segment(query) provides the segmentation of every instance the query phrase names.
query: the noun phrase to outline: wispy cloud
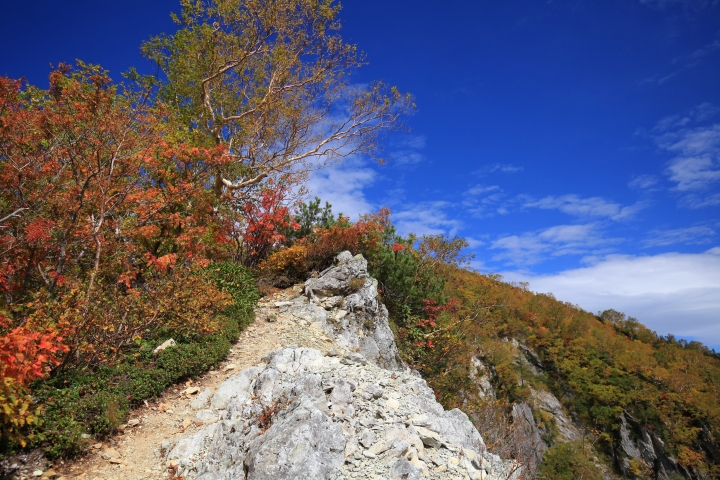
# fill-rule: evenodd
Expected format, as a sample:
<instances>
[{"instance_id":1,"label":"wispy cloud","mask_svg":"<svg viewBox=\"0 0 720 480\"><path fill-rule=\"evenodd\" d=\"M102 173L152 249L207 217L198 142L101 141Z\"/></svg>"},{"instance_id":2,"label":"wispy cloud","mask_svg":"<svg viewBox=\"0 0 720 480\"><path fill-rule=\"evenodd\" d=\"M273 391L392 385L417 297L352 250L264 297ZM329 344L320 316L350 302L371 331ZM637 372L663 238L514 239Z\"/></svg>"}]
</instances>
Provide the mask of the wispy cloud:
<instances>
[{"instance_id":1,"label":"wispy cloud","mask_svg":"<svg viewBox=\"0 0 720 480\"><path fill-rule=\"evenodd\" d=\"M720 348L720 324L717 320L717 313L720 309L720 248L716 247L703 253L693 254L668 253L652 256L610 255L587 267L563 271L555 274L534 276L516 272L501 272L507 281L529 281L532 291L553 293L556 297L579 305L588 311L595 312L612 308L637 318L645 325L661 334L673 333L677 336L697 338L706 344Z\"/></svg>"},{"instance_id":2,"label":"wispy cloud","mask_svg":"<svg viewBox=\"0 0 720 480\"><path fill-rule=\"evenodd\" d=\"M506 193L497 185L489 185L479 184L464 191L462 204L466 212L477 218L487 218L498 214L503 215L508 213L512 207L517 201L511 199L507 199Z\"/></svg>"},{"instance_id":3,"label":"wispy cloud","mask_svg":"<svg viewBox=\"0 0 720 480\"><path fill-rule=\"evenodd\" d=\"M462 226L462 222L456 219L451 218L448 214L448 210L454 207L452 203L443 201L435 201L433 202L424 202L413 205L408 208L394 212L392 216L393 222L401 235L412 233L419 235L444 234L455 235Z\"/></svg>"},{"instance_id":4,"label":"wispy cloud","mask_svg":"<svg viewBox=\"0 0 720 480\"><path fill-rule=\"evenodd\" d=\"M676 244L706 244L712 242L712 238L716 236L716 231L707 226L696 226L681 229L661 230L654 230L650 232L650 238L646 239L644 243L646 247L666 246Z\"/></svg>"},{"instance_id":5,"label":"wispy cloud","mask_svg":"<svg viewBox=\"0 0 720 480\"><path fill-rule=\"evenodd\" d=\"M364 189L373 184L377 177L377 172L369 166L369 162L357 157L347 159L343 164L319 170L312 173L308 181L307 186L309 193L331 203L336 214L341 213L350 216L351 220L356 220L360 214L372 212L375 208L365 196Z\"/></svg>"},{"instance_id":6,"label":"wispy cloud","mask_svg":"<svg viewBox=\"0 0 720 480\"><path fill-rule=\"evenodd\" d=\"M720 205L720 193L707 196L703 196L692 194L685 196L680 203L684 206L694 209L698 209L706 207L715 206Z\"/></svg>"},{"instance_id":7,"label":"wispy cloud","mask_svg":"<svg viewBox=\"0 0 720 480\"><path fill-rule=\"evenodd\" d=\"M652 139L660 149L675 156L668 162L664 173L674 185L673 189L684 194L680 201L681 205L694 208L716 204L715 195L700 194L720 183L720 123L707 124L720 113L720 109L708 103L704 103L692 109L687 114L669 116L662 119L648 132L640 130L640 134Z\"/></svg>"},{"instance_id":8,"label":"wispy cloud","mask_svg":"<svg viewBox=\"0 0 720 480\"><path fill-rule=\"evenodd\" d=\"M466 191L467 195L476 196L484 194L491 192L496 192L501 191L500 187L496 185L489 186L480 184L471 188Z\"/></svg>"},{"instance_id":9,"label":"wispy cloud","mask_svg":"<svg viewBox=\"0 0 720 480\"><path fill-rule=\"evenodd\" d=\"M420 150L425 148L427 140L425 136L421 135L406 135L398 139L392 140L390 155L393 163L397 165L414 165L423 162L426 157Z\"/></svg>"},{"instance_id":10,"label":"wispy cloud","mask_svg":"<svg viewBox=\"0 0 720 480\"><path fill-rule=\"evenodd\" d=\"M496 163L494 164L487 165L473 172L473 174L481 176L487 174L499 172L504 173L515 173L520 172L524 170L524 166L518 166L511 164L506 164Z\"/></svg>"},{"instance_id":11,"label":"wispy cloud","mask_svg":"<svg viewBox=\"0 0 720 480\"><path fill-rule=\"evenodd\" d=\"M554 196L549 196L539 200L528 199L522 206L526 208L534 208L558 210L573 216L582 217L600 217L609 218L617 221L626 219L631 217L645 206L644 202L629 206L623 206L618 203L609 201L601 197L595 197L583 198L577 195L571 194L556 197Z\"/></svg>"},{"instance_id":12,"label":"wispy cloud","mask_svg":"<svg viewBox=\"0 0 720 480\"><path fill-rule=\"evenodd\" d=\"M658 177L654 175L644 174L635 177L628 184L629 187L644 190L651 190L658 185L659 181Z\"/></svg>"},{"instance_id":13,"label":"wispy cloud","mask_svg":"<svg viewBox=\"0 0 720 480\"><path fill-rule=\"evenodd\" d=\"M618 239L605 239L596 224L583 224L581 225L560 225L532 232L527 232L521 235L504 236L494 241L490 246L490 250L501 250L493 256L493 260L506 262L516 265L531 265L539 263L550 257L573 255L582 256L609 253L604 247L618 241Z\"/></svg>"},{"instance_id":14,"label":"wispy cloud","mask_svg":"<svg viewBox=\"0 0 720 480\"><path fill-rule=\"evenodd\" d=\"M654 75L644 79L638 83L641 85L656 83L660 85L675 77L684 71L699 65L705 60L705 57L720 51L720 37L716 39L700 48L696 49L688 55L684 55L673 60L672 70L668 72ZM662 1L654 0L651 2L643 2L643 3L666 4L666 6L674 3L687 5L696 4L695 10L703 9L701 4L708 3L701 0L690 1L692 0Z\"/></svg>"}]
</instances>

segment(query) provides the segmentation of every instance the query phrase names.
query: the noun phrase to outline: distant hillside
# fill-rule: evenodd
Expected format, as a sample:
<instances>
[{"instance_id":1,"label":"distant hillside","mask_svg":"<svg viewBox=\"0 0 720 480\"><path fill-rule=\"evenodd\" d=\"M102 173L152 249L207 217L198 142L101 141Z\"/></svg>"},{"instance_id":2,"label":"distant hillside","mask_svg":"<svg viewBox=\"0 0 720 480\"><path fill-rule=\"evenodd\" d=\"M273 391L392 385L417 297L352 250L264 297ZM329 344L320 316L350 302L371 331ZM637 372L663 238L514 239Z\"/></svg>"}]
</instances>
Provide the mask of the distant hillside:
<instances>
[{"instance_id":1,"label":"distant hillside","mask_svg":"<svg viewBox=\"0 0 720 480\"><path fill-rule=\"evenodd\" d=\"M720 358L700 343L659 336L635 320L610 309L597 316L547 294L534 294L524 285L510 285L497 276L486 276L456 268L448 276L444 294L458 301L457 306L445 313L439 328L446 329L433 340L439 346L418 364L446 407L459 406L474 418L490 447L535 464L544 452L538 475L547 478L596 478L621 475L627 478L719 478L720 470ZM533 413L529 423L522 414L526 405ZM563 404L553 406L552 395Z\"/></svg>"}]
</instances>

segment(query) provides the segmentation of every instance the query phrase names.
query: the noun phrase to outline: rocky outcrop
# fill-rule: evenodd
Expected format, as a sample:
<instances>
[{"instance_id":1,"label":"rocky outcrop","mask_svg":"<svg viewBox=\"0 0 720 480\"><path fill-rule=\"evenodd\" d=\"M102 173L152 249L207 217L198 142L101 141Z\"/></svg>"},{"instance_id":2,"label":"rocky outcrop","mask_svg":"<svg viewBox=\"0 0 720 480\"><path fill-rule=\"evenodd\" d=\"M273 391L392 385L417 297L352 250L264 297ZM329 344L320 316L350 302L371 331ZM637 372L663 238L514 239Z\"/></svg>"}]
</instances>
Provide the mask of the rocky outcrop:
<instances>
[{"instance_id":1,"label":"rocky outcrop","mask_svg":"<svg viewBox=\"0 0 720 480\"><path fill-rule=\"evenodd\" d=\"M434 393L420 377L402 366L388 321L387 311L377 298L376 282L368 276L366 260L345 252L338 257L337 265L305 283L304 293L288 301L276 302L277 313L266 312L268 321L286 316L305 326L322 330L335 345L324 354L318 349L293 346L276 350L265 357L263 363L243 371L225 381L211 398L197 403L196 424L202 425L199 431L176 442L162 445L166 461L175 468L177 476L188 479L376 479L514 479L522 473L518 464L504 461L487 451L480 435L464 413L457 409L446 411L436 402Z\"/></svg>"},{"instance_id":2,"label":"rocky outcrop","mask_svg":"<svg viewBox=\"0 0 720 480\"><path fill-rule=\"evenodd\" d=\"M371 278L367 271L367 262L360 254L354 257L348 252L344 252L337 256L337 265L327 270L318 278L309 279L305 284L304 293L311 301L306 308L309 320L318 323L325 332L335 338L337 344L342 348L358 352L374 364L389 369L397 369L403 366L399 358L393 334L389 326L387 308L378 300L377 281Z\"/></svg>"},{"instance_id":3,"label":"rocky outcrop","mask_svg":"<svg viewBox=\"0 0 720 480\"><path fill-rule=\"evenodd\" d=\"M641 425L628 412L623 412L620 416L620 443L619 454L616 458L618 466L625 476L630 476L631 460L647 465L654 471L656 480L667 480L679 476L683 478L698 478L697 474L689 471L677 463L675 459L666 454L664 442L651 431Z\"/></svg>"},{"instance_id":4,"label":"rocky outcrop","mask_svg":"<svg viewBox=\"0 0 720 480\"><path fill-rule=\"evenodd\" d=\"M177 475L189 479L300 479L384 478L431 479L465 478L477 479L512 478L517 465L506 462L486 451L481 437L466 415L457 409L446 411L436 402L432 391L423 380L409 372L390 371L373 365L357 353L336 356L324 355L318 350L295 347L278 350L267 357L265 364L245 370L224 383L210 401L210 408L198 411L196 420L205 424L200 431L173 444L164 445L168 461L177 465Z\"/></svg>"}]
</instances>

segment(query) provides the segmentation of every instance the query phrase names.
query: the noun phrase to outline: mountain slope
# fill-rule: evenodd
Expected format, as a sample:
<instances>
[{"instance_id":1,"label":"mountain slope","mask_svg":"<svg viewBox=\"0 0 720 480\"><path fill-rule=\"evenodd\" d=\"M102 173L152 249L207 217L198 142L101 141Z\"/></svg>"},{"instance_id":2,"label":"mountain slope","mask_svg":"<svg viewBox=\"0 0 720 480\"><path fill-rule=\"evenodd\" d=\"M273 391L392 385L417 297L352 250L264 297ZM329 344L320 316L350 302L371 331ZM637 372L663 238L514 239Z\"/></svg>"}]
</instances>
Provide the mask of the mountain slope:
<instances>
[{"instance_id":1,"label":"mountain slope","mask_svg":"<svg viewBox=\"0 0 720 480\"><path fill-rule=\"evenodd\" d=\"M508 453L536 467L544 450L549 447L538 473L549 478L561 478L562 470L584 472L584 478L612 472L628 478L717 478L720 473L720 358L699 343L658 336L635 320L611 310L596 316L546 294L534 294L524 285L511 285L494 278L456 268L449 277L444 293L458 301L457 307L445 314L435 344L440 345L419 364L430 385L438 391L445 406L461 406L475 421L491 449L494 436ZM576 466L553 467L560 451L571 444ZM505 422L507 433L498 427ZM494 416L487 411L494 409L499 412Z\"/></svg>"}]
</instances>

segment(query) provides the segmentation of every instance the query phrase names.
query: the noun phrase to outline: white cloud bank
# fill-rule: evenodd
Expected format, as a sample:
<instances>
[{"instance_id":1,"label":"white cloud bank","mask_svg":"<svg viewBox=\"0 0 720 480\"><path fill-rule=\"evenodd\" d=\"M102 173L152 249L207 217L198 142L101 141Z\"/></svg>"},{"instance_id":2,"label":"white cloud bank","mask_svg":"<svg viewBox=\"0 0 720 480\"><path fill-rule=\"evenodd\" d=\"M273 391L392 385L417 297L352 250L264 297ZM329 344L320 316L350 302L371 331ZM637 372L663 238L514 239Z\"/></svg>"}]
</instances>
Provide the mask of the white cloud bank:
<instances>
[{"instance_id":1,"label":"white cloud bank","mask_svg":"<svg viewBox=\"0 0 720 480\"><path fill-rule=\"evenodd\" d=\"M720 349L720 246L702 253L694 254L669 253L652 256L609 255L603 260L588 267L563 271L556 274L535 276L516 272L501 272L507 281L528 281L533 291L553 294L560 300L577 304L584 309L593 313L612 308L637 318L643 324L662 335L671 333L678 337L696 339L713 348Z\"/></svg>"}]
</instances>

